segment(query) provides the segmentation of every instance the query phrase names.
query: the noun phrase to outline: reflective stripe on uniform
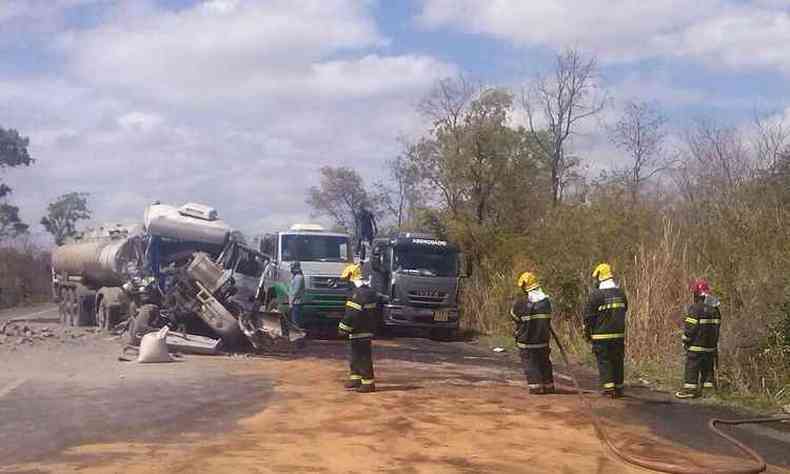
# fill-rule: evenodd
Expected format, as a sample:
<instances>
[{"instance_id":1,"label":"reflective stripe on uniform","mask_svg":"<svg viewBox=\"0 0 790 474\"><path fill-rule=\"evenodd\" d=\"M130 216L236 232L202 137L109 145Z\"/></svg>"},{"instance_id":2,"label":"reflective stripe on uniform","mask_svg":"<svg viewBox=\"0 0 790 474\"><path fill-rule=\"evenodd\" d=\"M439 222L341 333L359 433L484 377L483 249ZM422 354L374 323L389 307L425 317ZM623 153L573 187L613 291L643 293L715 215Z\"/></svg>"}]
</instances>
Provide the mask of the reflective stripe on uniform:
<instances>
[{"instance_id":1,"label":"reflective stripe on uniform","mask_svg":"<svg viewBox=\"0 0 790 474\"><path fill-rule=\"evenodd\" d=\"M345 332L349 332L353 331L353 327L350 326L345 324L342 322L340 322L338 326L339 329Z\"/></svg>"},{"instance_id":2,"label":"reflective stripe on uniform","mask_svg":"<svg viewBox=\"0 0 790 474\"><path fill-rule=\"evenodd\" d=\"M699 386L696 384L685 383L684 386L684 388L695 389Z\"/></svg>"},{"instance_id":3,"label":"reflective stripe on uniform","mask_svg":"<svg viewBox=\"0 0 790 474\"><path fill-rule=\"evenodd\" d=\"M608 334L592 334L591 338L594 340L602 340L621 339L625 337L625 333L612 333Z\"/></svg>"},{"instance_id":4,"label":"reflective stripe on uniform","mask_svg":"<svg viewBox=\"0 0 790 474\"><path fill-rule=\"evenodd\" d=\"M704 388L714 388L714 384L711 382L705 382L703 385Z\"/></svg>"},{"instance_id":5,"label":"reflective stripe on uniform","mask_svg":"<svg viewBox=\"0 0 790 474\"><path fill-rule=\"evenodd\" d=\"M531 389L543 388L543 384L528 384L528 388Z\"/></svg>"},{"instance_id":6,"label":"reflective stripe on uniform","mask_svg":"<svg viewBox=\"0 0 790 474\"><path fill-rule=\"evenodd\" d=\"M363 378L359 375L353 374L350 375L350 380L355 381L360 380Z\"/></svg>"},{"instance_id":7,"label":"reflective stripe on uniform","mask_svg":"<svg viewBox=\"0 0 790 474\"><path fill-rule=\"evenodd\" d=\"M524 316L520 317L521 321L526 321L542 319L550 319L552 315L548 314L536 314L534 315Z\"/></svg>"},{"instance_id":8,"label":"reflective stripe on uniform","mask_svg":"<svg viewBox=\"0 0 790 474\"><path fill-rule=\"evenodd\" d=\"M712 348L697 346L691 346L687 349L692 352L716 352L718 348Z\"/></svg>"},{"instance_id":9,"label":"reflective stripe on uniform","mask_svg":"<svg viewBox=\"0 0 790 474\"><path fill-rule=\"evenodd\" d=\"M351 334L349 335L349 339L356 339L369 338L374 336L374 334L372 333L359 333L357 334Z\"/></svg>"},{"instance_id":10,"label":"reflective stripe on uniform","mask_svg":"<svg viewBox=\"0 0 790 474\"><path fill-rule=\"evenodd\" d=\"M608 389L615 388L615 384L613 383L604 383L603 386L603 388Z\"/></svg>"},{"instance_id":11,"label":"reflective stripe on uniform","mask_svg":"<svg viewBox=\"0 0 790 474\"><path fill-rule=\"evenodd\" d=\"M624 308L626 306L625 303L610 303L598 307L598 311L602 311L612 309Z\"/></svg>"},{"instance_id":12,"label":"reflective stripe on uniform","mask_svg":"<svg viewBox=\"0 0 790 474\"><path fill-rule=\"evenodd\" d=\"M530 344L519 343L521 342L517 343L517 347L521 349L535 349L548 347L549 345L548 343Z\"/></svg>"},{"instance_id":13,"label":"reflective stripe on uniform","mask_svg":"<svg viewBox=\"0 0 790 474\"><path fill-rule=\"evenodd\" d=\"M691 324L698 324L699 320L695 318L689 316L685 318L685 322Z\"/></svg>"},{"instance_id":14,"label":"reflective stripe on uniform","mask_svg":"<svg viewBox=\"0 0 790 474\"><path fill-rule=\"evenodd\" d=\"M375 383L375 380L373 379L366 379L362 378L360 382L364 385L370 385Z\"/></svg>"},{"instance_id":15,"label":"reflective stripe on uniform","mask_svg":"<svg viewBox=\"0 0 790 474\"><path fill-rule=\"evenodd\" d=\"M352 301L347 301L346 304L347 307L360 311L362 310L362 306Z\"/></svg>"},{"instance_id":16,"label":"reflective stripe on uniform","mask_svg":"<svg viewBox=\"0 0 790 474\"><path fill-rule=\"evenodd\" d=\"M720 319L699 319L699 324L720 324Z\"/></svg>"},{"instance_id":17,"label":"reflective stripe on uniform","mask_svg":"<svg viewBox=\"0 0 790 474\"><path fill-rule=\"evenodd\" d=\"M365 309L376 309L378 305L375 303L370 303L372 304L367 304L362 307Z\"/></svg>"}]
</instances>

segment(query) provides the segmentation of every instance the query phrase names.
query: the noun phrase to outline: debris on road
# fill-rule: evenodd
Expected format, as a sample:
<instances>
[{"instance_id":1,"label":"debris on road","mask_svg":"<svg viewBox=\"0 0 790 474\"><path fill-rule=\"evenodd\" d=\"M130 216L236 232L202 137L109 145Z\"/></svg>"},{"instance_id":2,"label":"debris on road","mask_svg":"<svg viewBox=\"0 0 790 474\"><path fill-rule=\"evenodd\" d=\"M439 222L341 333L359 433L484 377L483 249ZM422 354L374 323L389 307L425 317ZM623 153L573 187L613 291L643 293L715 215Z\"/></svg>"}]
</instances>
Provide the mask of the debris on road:
<instances>
[{"instance_id":1,"label":"debris on road","mask_svg":"<svg viewBox=\"0 0 790 474\"><path fill-rule=\"evenodd\" d=\"M215 339L203 336L184 333L174 331L170 331L167 335L166 342L167 347L169 351L188 354L211 355L218 355L221 353L219 349L221 343L221 339Z\"/></svg>"},{"instance_id":2,"label":"debris on road","mask_svg":"<svg viewBox=\"0 0 790 474\"><path fill-rule=\"evenodd\" d=\"M501 347L495 347L494 349L493 347L493 352L497 353L501 353L505 352L505 349Z\"/></svg>"}]
</instances>

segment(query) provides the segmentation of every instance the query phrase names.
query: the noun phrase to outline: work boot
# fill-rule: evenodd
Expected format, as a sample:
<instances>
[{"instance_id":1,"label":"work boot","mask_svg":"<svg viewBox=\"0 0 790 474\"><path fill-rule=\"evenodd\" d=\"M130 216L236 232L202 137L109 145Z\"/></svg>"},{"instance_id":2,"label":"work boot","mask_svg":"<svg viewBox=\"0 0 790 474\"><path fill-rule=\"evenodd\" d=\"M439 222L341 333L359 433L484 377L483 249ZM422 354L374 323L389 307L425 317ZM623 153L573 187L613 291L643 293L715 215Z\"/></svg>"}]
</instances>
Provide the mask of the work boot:
<instances>
[{"instance_id":1,"label":"work boot","mask_svg":"<svg viewBox=\"0 0 790 474\"><path fill-rule=\"evenodd\" d=\"M700 396L699 392L695 391L692 391L682 390L675 393L675 397L679 399L690 399L699 398Z\"/></svg>"},{"instance_id":2,"label":"work boot","mask_svg":"<svg viewBox=\"0 0 790 474\"><path fill-rule=\"evenodd\" d=\"M607 398L612 398L612 399L616 398L616 393L613 389L611 390L605 390L601 391L601 396Z\"/></svg>"},{"instance_id":3,"label":"work boot","mask_svg":"<svg viewBox=\"0 0 790 474\"><path fill-rule=\"evenodd\" d=\"M375 384L359 384L361 385L355 389L359 393L372 393L376 391Z\"/></svg>"},{"instance_id":4,"label":"work boot","mask_svg":"<svg viewBox=\"0 0 790 474\"><path fill-rule=\"evenodd\" d=\"M348 390L355 390L359 388L362 385L360 380L349 380L344 384L344 388Z\"/></svg>"},{"instance_id":5,"label":"work boot","mask_svg":"<svg viewBox=\"0 0 790 474\"><path fill-rule=\"evenodd\" d=\"M624 395L624 390L621 388L616 388L613 395L613 398L622 398Z\"/></svg>"},{"instance_id":6,"label":"work boot","mask_svg":"<svg viewBox=\"0 0 790 474\"><path fill-rule=\"evenodd\" d=\"M555 386L552 384L548 385L545 385L543 391L544 394L551 394L555 393Z\"/></svg>"}]
</instances>

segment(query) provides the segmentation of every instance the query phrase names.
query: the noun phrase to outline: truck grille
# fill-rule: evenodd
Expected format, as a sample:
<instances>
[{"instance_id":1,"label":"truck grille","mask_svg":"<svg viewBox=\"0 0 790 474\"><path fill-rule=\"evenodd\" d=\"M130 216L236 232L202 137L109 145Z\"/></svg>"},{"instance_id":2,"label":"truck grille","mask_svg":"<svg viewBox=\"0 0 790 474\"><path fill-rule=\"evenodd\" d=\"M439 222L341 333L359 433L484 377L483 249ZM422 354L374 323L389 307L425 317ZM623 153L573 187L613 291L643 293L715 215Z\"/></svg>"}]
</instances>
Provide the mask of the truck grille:
<instances>
[{"instance_id":1,"label":"truck grille","mask_svg":"<svg viewBox=\"0 0 790 474\"><path fill-rule=\"evenodd\" d=\"M444 303L447 295L446 292L440 290L423 288L409 291L408 295L409 301L412 305L419 307L426 307L431 308L440 306Z\"/></svg>"},{"instance_id":2,"label":"truck grille","mask_svg":"<svg viewBox=\"0 0 790 474\"><path fill-rule=\"evenodd\" d=\"M337 277L310 277L311 287L318 289L343 289L348 286L347 282L342 281Z\"/></svg>"}]
</instances>

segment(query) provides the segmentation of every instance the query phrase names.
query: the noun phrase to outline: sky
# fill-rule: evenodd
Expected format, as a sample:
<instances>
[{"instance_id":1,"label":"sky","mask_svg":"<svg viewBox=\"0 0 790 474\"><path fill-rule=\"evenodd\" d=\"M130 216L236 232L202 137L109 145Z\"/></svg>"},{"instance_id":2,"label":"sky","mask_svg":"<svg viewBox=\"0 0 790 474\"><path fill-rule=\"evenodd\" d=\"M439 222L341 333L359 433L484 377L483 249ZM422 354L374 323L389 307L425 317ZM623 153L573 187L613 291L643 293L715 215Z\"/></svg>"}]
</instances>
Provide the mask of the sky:
<instances>
[{"instance_id":1,"label":"sky","mask_svg":"<svg viewBox=\"0 0 790 474\"><path fill-rule=\"evenodd\" d=\"M600 119L587 124L574 149L592 171L623 160L602 136L605 123L615 120L624 100L648 100L660 105L677 131L695 118L710 117L735 127L750 123L756 113L790 116L790 0L584 0L0 0L0 127L14 128L30 138L34 166L5 172L0 178L15 189L9 201L18 206L35 237L44 235L39 222L48 202L69 191L88 192L95 221L141 221L144 207L153 200L176 204L196 202L212 205L229 224L249 234L278 230L296 222L315 221L304 201L308 187L318 184L320 166L353 165L371 183L385 175L384 163L399 154L399 137L419 137L429 126L414 109L437 80L462 74L482 83L519 88L550 67L555 54L569 46L598 57L602 82L613 102Z\"/></svg>"}]
</instances>

